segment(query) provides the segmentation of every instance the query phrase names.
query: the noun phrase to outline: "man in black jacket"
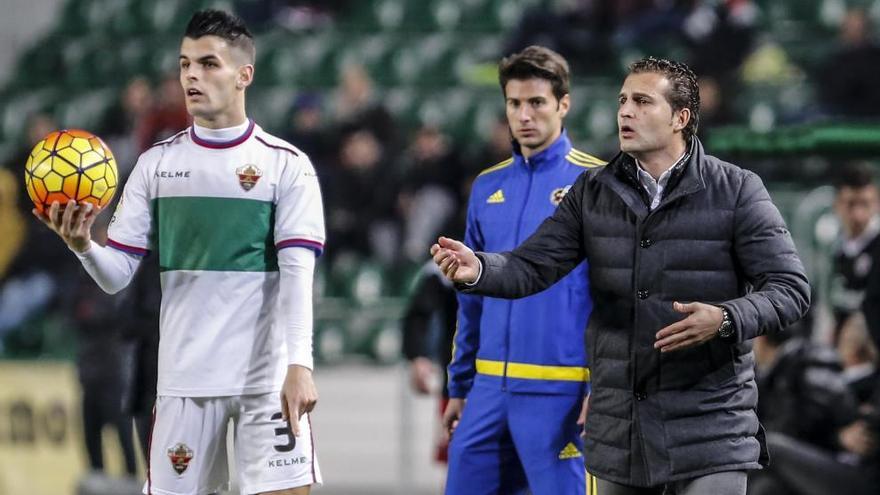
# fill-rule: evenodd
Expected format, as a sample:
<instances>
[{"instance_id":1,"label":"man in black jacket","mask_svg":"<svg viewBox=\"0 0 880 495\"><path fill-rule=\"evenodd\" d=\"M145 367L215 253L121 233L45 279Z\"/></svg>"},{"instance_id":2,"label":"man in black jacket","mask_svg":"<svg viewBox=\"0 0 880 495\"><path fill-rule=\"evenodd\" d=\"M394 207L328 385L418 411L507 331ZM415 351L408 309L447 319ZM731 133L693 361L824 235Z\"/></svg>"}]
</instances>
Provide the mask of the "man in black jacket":
<instances>
[{"instance_id":1,"label":"man in black jacket","mask_svg":"<svg viewBox=\"0 0 880 495\"><path fill-rule=\"evenodd\" d=\"M809 284L789 232L757 175L706 154L695 134L700 109L696 76L684 64L650 58L633 63L619 95L618 125L621 153L604 168L586 171L539 230L511 253L475 253L458 241L442 238L430 250L444 274L465 290L488 296L514 298L536 293L553 284L586 257L592 262L589 273L594 309L587 327L587 346L592 367L593 388L585 430L586 469L598 477L602 495L694 494L745 495L747 470L758 469L767 461L766 442L755 412L757 396L751 338L779 330L803 317L809 305Z\"/></svg>"}]
</instances>

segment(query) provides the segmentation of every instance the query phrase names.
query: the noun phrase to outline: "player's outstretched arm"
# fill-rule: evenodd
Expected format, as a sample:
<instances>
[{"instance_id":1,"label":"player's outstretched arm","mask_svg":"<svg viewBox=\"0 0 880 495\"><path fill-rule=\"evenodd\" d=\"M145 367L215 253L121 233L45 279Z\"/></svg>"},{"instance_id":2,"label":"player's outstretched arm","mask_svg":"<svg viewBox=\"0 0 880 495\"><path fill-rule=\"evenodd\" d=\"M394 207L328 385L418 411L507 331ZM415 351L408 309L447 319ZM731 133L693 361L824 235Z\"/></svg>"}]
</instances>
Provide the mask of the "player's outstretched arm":
<instances>
[{"instance_id":1,"label":"player's outstretched arm","mask_svg":"<svg viewBox=\"0 0 880 495\"><path fill-rule=\"evenodd\" d=\"M440 237L437 243L432 246L430 251L434 261L438 266L443 274L450 280L456 283L470 284L476 282L479 277L481 268L479 260L472 250L461 242L447 237Z\"/></svg>"},{"instance_id":2,"label":"player's outstretched arm","mask_svg":"<svg viewBox=\"0 0 880 495\"><path fill-rule=\"evenodd\" d=\"M44 214L35 209L31 210L34 216L50 229L60 236L70 249L78 253L83 253L90 248L91 240L91 228L101 209L96 207L91 203L86 202L79 204L74 201L70 201L63 207L55 200Z\"/></svg>"}]
</instances>

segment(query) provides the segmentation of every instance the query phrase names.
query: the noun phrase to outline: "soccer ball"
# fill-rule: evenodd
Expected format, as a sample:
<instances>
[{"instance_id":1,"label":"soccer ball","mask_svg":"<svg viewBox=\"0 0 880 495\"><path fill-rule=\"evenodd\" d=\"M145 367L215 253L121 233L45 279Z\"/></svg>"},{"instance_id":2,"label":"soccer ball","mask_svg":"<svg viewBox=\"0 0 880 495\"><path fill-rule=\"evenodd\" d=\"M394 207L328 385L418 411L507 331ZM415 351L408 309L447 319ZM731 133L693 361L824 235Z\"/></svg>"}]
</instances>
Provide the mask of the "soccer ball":
<instances>
[{"instance_id":1,"label":"soccer ball","mask_svg":"<svg viewBox=\"0 0 880 495\"><path fill-rule=\"evenodd\" d=\"M28 195L41 213L57 200L62 206L71 200L88 202L98 207L104 207L110 202L116 191L118 174L115 160L109 148L101 139L86 131L71 129L51 132L32 149L25 166L25 182Z\"/></svg>"}]
</instances>

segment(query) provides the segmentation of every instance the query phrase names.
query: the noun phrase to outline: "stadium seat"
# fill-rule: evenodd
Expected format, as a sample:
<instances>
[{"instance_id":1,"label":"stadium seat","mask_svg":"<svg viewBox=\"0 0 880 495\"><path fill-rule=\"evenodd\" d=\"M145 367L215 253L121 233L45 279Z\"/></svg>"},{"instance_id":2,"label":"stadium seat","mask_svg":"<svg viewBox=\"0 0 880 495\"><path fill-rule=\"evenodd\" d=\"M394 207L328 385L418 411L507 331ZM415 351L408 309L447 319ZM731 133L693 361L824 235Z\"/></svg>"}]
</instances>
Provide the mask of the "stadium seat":
<instances>
[{"instance_id":1,"label":"stadium seat","mask_svg":"<svg viewBox=\"0 0 880 495\"><path fill-rule=\"evenodd\" d=\"M116 91L114 87L103 88L81 93L74 98L65 98L56 108L55 117L61 127L79 128L89 130L98 129L107 110L115 101Z\"/></svg>"}]
</instances>

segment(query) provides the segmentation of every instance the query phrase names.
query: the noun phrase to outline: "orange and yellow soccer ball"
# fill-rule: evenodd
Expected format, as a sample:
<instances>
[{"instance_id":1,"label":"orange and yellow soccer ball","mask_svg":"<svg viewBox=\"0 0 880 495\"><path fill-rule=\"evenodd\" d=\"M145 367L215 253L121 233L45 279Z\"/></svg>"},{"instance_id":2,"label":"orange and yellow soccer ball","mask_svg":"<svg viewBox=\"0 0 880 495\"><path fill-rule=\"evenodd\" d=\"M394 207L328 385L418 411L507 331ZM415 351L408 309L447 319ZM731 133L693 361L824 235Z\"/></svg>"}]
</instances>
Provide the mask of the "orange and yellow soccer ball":
<instances>
[{"instance_id":1,"label":"orange and yellow soccer ball","mask_svg":"<svg viewBox=\"0 0 880 495\"><path fill-rule=\"evenodd\" d=\"M110 149L100 138L86 131L72 129L52 132L34 146L28 158L25 168L25 181L28 195L41 213L57 200L63 206L69 201L88 202L98 207L104 207L111 201L116 191L118 176L116 162Z\"/></svg>"}]
</instances>

